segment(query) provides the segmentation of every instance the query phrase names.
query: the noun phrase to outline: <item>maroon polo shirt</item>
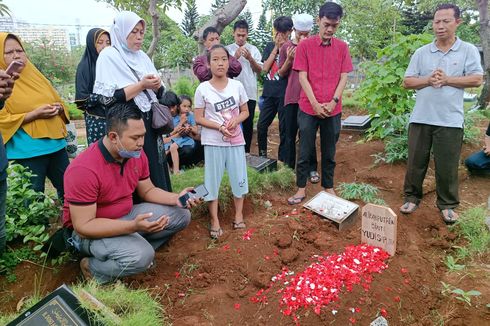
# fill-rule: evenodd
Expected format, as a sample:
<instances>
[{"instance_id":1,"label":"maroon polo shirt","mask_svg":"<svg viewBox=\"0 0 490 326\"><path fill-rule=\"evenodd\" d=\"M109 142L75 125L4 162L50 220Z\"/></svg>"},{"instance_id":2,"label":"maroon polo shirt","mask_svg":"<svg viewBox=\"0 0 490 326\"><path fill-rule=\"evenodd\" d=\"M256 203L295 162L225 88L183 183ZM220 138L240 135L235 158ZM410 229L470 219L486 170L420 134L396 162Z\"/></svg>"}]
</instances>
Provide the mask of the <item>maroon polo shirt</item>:
<instances>
[{"instance_id":1,"label":"maroon polo shirt","mask_svg":"<svg viewBox=\"0 0 490 326\"><path fill-rule=\"evenodd\" d=\"M290 69L286 72L284 77L287 76L288 80L287 86L284 98L284 106L291 104L297 104L300 98L301 86L299 82L299 73L297 70L293 70L291 65ZM297 44L294 44L290 39L282 46L280 50L279 67L282 67L285 62L287 58L287 50L291 47L297 47Z\"/></svg>"},{"instance_id":2,"label":"maroon polo shirt","mask_svg":"<svg viewBox=\"0 0 490 326\"><path fill-rule=\"evenodd\" d=\"M342 73L348 73L353 70L352 63L347 44L341 40L336 38L332 38L330 45L323 45L320 37L317 34L301 42L297 47L293 67L294 70L307 72L309 82L312 88L315 98L320 103L327 103L332 100ZM299 102L300 109L304 112L310 115L316 115L304 91L301 90ZM329 116L335 116L341 112L341 99Z\"/></svg>"},{"instance_id":3,"label":"maroon polo shirt","mask_svg":"<svg viewBox=\"0 0 490 326\"><path fill-rule=\"evenodd\" d=\"M65 198L63 210L63 224L67 227L72 227L69 209L69 205L89 205L96 204L97 208L96 213L96 218L102 218L117 219L129 213L133 206L133 202L132 195L136 188L139 181L147 179L149 175L148 159L143 151L139 159L133 158L125 160L121 163L117 162L111 155L103 143L102 139L93 144L73 160L66 170L64 176L64 180Z\"/></svg>"}]
</instances>

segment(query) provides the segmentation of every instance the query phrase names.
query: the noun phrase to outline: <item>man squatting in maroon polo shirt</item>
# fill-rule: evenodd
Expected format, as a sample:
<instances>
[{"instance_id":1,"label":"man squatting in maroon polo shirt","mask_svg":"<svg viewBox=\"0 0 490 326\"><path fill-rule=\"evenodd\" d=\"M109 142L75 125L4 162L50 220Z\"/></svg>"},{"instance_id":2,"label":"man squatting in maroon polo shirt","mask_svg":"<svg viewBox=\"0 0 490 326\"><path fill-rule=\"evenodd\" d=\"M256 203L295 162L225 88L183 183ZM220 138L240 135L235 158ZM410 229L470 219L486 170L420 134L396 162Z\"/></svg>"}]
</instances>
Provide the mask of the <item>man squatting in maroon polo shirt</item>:
<instances>
[{"instance_id":1,"label":"man squatting in maroon polo shirt","mask_svg":"<svg viewBox=\"0 0 490 326\"><path fill-rule=\"evenodd\" d=\"M320 7L318 21L319 29L319 35L310 37L302 42L297 46L293 69L299 71L299 78L302 89L300 94L298 120L300 142L298 163L296 169L297 178L296 182L298 187L297 193L288 199L288 204L297 204L303 201L306 195L306 184L310 168L310 153L316 142L316 133L320 127L321 147L321 185L327 191L335 195L333 178L334 174L336 143L339 137L341 125L341 97L347 81L347 74L353 70L348 45L339 39L333 37L340 23L343 13L342 6L332 2L327 2Z\"/></svg>"},{"instance_id":2,"label":"man squatting in maroon polo shirt","mask_svg":"<svg viewBox=\"0 0 490 326\"><path fill-rule=\"evenodd\" d=\"M73 161L67 169L64 176L65 188L65 197L63 219L65 227L73 228L72 243L85 257L80 262L82 272L86 279L94 278L100 283L107 283L117 278L143 272L151 266L154 258L155 250L168 241L173 235L187 226L190 221L190 211L181 207L178 198L193 188L187 188L179 194L167 192L154 186L149 177L148 159L142 149L144 141L145 129L141 111L132 102L115 104L109 111L107 118L107 135L93 144ZM132 195L135 191L144 202L133 206ZM188 200L187 207L196 205L196 200Z\"/></svg>"}]
</instances>

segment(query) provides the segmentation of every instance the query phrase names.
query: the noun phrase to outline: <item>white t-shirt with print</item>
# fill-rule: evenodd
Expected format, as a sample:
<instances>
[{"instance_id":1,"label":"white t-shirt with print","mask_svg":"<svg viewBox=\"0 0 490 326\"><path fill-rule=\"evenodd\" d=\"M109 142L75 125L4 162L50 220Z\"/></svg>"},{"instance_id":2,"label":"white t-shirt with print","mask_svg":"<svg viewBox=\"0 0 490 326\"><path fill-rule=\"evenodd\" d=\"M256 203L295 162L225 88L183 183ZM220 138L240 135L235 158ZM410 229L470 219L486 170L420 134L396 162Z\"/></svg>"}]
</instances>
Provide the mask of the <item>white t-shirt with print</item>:
<instances>
[{"instance_id":1,"label":"white t-shirt with print","mask_svg":"<svg viewBox=\"0 0 490 326\"><path fill-rule=\"evenodd\" d=\"M196 90L194 103L196 109L204 108L204 117L221 125L224 124L232 118L238 116L240 112L239 106L248 103L248 98L244 88L241 82L228 78L228 85L222 90L217 90L207 81L200 84ZM243 134L240 126L238 125L232 138L223 137L223 134L218 130L205 127L202 128L201 137L201 142L203 145L222 146L236 146L245 145Z\"/></svg>"}]
</instances>

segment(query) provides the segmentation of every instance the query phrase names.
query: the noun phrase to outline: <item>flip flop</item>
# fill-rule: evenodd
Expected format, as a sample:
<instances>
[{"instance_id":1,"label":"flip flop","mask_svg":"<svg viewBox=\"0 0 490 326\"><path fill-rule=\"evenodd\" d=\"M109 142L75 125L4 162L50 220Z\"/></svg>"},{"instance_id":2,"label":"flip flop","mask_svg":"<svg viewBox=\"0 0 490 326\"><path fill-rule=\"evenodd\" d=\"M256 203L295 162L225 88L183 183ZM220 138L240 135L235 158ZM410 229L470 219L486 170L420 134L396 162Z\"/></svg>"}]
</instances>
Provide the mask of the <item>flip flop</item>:
<instances>
[{"instance_id":1,"label":"flip flop","mask_svg":"<svg viewBox=\"0 0 490 326\"><path fill-rule=\"evenodd\" d=\"M232 225L234 230L240 229L244 229L246 228L246 224L242 221L240 222L233 222Z\"/></svg>"},{"instance_id":2,"label":"flip flop","mask_svg":"<svg viewBox=\"0 0 490 326\"><path fill-rule=\"evenodd\" d=\"M289 198L288 199L287 201L289 205L296 205L301 203L306 197L307 196L298 197L294 196Z\"/></svg>"},{"instance_id":3,"label":"flip flop","mask_svg":"<svg viewBox=\"0 0 490 326\"><path fill-rule=\"evenodd\" d=\"M309 179L312 184L316 184L316 183L320 182L320 176L318 172L316 171L312 171L311 170Z\"/></svg>"},{"instance_id":4,"label":"flip flop","mask_svg":"<svg viewBox=\"0 0 490 326\"><path fill-rule=\"evenodd\" d=\"M453 224L457 221L459 217L457 213L452 209L445 209L440 211L443 219L446 224Z\"/></svg>"},{"instance_id":5,"label":"flip flop","mask_svg":"<svg viewBox=\"0 0 490 326\"><path fill-rule=\"evenodd\" d=\"M399 209L401 213L406 214L410 214L414 212L418 207L418 205L414 203L407 201ZM409 205L413 205L412 207Z\"/></svg>"},{"instance_id":6,"label":"flip flop","mask_svg":"<svg viewBox=\"0 0 490 326\"><path fill-rule=\"evenodd\" d=\"M210 235L211 239L215 239L215 240L219 238L219 237L223 235L223 230L221 228L217 229L218 230L212 229L210 227L209 232L210 230Z\"/></svg>"}]
</instances>

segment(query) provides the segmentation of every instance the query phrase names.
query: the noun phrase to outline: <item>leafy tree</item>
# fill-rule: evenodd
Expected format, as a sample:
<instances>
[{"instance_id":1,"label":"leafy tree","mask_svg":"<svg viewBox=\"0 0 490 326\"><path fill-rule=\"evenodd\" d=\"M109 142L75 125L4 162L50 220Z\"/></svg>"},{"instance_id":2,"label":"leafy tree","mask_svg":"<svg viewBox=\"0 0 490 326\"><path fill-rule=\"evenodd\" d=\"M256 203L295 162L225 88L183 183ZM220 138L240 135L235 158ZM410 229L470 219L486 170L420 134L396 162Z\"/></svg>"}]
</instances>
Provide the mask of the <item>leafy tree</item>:
<instances>
[{"instance_id":1,"label":"leafy tree","mask_svg":"<svg viewBox=\"0 0 490 326\"><path fill-rule=\"evenodd\" d=\"M270 27L268 29L268 22L267 24L266 14L265 10L263 10L259 18L258 24L256 29L252 38L249 38L250 43L255 45L259 50L261 52L263 51L267 43L268 42L272 40L271 35L272 31Z\"/></svg>"},{"instance_id":2,"label":"leafy tree","mask_svg":"<svg viewBox=\"0 0 490 326\"><path fill-rule=\"evenodd\" d=\"M3 0L0 0L0 16L11 16L11 13L9 7L3 3Z\"/></svg>"},{"instance_id":3,"label":"leafy tree","mask_svg":"<svg viewBox=\"0 0 490 326\"><path fill-rule=\"evenodd\" d=\"M51 41L46 39L40 39L40 40L28 43L25 44L29 59L53 85L58 86L71 83L74 83L76 68L81 58L82 52L81 50L69 52L65 47L55 44Z\"/></svg>"},{"instance_id":4,"label":"leafy tree","mask_svg":"<svg viewBox=\"0 0 490 326\"><path fill-rule=\"evenodd\" d=\"M186 3L186 7L184 13L184 18L181 26L183 31L186 36L190 37L194 33L197 28L197 24L199 20L199 15L197 10L196 1L194 0L186 0L185 3Z\"/></svg>"},{"instance_id":5,"label":"leafy tree","mask_svg":"<svg viewBox=\"0 0 490 326\"><path fill-rule=\"evenodd\" d=\"M424 11L420 10L418 2L414 1L413 3L404 5L401 10L402 14L402 18L401 22L405 29L401 32L405 35L416 34L420 34L424 32L428 31L429 25L431 21L433 16L432 12L425 10Z\"/></svg>"},{"instance_id":6,"label":"leafy tree","mask_svg":"<svg viewBox=\"0 0 490 326\"><path fill-rule=\"evenodd\" d=\"M273 10L273 17L276 17L282 15L290 16L295 13L308 13L314 17L318 17L318 11L321 5L325 4L325 0L297 0L293 1L271 0L263 0L263 6L264 10Z\"/></svg>"},{"instance_id":7,"label":"leafy tree","mask_svg":"<svg viewBox=\"0 0 490 326\"><path fill-rule=\"evenodd\" d=\"M254 23L252 15L249 9L248 8L238 16L237 20L245 20L249 26L249 36L254 35L255 30L254 29Z\"/></svg>"},{"instance_id":8,"label":"leafy tree","mask_svg":"<svg viewBox=\"0 0 490 326\"><path fill-rule=\"evenodd\" d=\"M398 8L394 2L390 0L343 0L342 5L345 13L339 33L340 37L348 41L351 51L353 55L362 59L372 59L376 57L376 52L393 42L395 34L400 28L401 17Z\"/></svg>"}]
</instances>

